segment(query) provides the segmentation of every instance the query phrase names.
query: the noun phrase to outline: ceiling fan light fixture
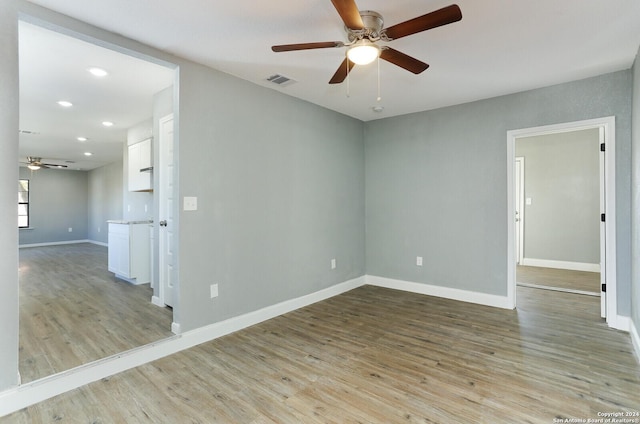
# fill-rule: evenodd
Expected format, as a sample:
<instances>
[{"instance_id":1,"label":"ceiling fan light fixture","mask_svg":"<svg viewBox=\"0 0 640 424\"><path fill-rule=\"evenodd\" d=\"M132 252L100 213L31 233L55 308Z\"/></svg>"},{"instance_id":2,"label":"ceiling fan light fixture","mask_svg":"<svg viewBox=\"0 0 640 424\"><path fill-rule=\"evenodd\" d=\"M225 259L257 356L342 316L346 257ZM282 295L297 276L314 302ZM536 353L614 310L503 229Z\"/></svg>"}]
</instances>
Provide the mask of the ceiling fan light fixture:
<instances>
[{"instance_id":1,"label":"ceiling fan light fixture","mask_svg":"<svg viewBox=\"0 0 640 424\"><path fill-rule=\"evenodd\" d=\"M41 166L37 164L32 163L27 165L28 169L35 171L41 169Z\"/></svg>"},{"instance_id":2,"label":"ceiling fan light fixture","mask_svg":"<svg viewBox=\"0 0 640 424\"><path fill-rule=\"evenodd\" d=\"M347 56L350 61L358 65L366 65L371 63L380 56L380 47L366 38L358 41L352 46L347 50Z\"/></svg>"}]
</instances>

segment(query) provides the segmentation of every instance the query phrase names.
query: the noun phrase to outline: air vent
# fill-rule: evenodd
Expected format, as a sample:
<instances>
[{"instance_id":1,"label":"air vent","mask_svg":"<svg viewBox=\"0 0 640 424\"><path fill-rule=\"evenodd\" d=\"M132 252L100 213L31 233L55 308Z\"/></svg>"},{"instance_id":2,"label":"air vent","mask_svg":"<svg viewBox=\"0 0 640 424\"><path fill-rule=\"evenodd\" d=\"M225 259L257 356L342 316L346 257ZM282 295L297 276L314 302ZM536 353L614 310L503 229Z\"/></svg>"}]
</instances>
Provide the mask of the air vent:
<instances>
[{"instance_id":1,"label":"air vent","mask_svg":"<svg viewBox=\"0 0 640 424\"><path fill-rule=\"evenodd\" d=\"M280 74L275 74L267 78L267 82L268 81L282 87L290 85L296 82L296 81L290 78Z\"/></svg>"},{"instance_id":2,"label":"air vent","mask_svg":"<svg viewBox=\"0 0 640 424\"><path fill-rule=\"evenodd\" d=\"M35 135L39 134L39 132L27 130L19 130L19 133L22 134L31 135Z\"/></svg>"}]
</instances>

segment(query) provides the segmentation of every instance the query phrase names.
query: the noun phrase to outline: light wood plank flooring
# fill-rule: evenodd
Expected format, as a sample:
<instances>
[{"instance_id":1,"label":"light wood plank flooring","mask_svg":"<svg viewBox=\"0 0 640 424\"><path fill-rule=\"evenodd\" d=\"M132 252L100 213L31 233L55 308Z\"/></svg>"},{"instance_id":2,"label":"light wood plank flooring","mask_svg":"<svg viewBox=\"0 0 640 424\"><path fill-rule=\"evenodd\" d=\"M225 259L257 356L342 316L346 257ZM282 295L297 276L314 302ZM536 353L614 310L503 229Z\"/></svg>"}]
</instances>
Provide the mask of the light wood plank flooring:
<instances>
[{"instance_id":1,"label":"light wood plank flooring","mask_svg":"<svg viewBox=\"0 0 640 424\"><path fill-rule=\"evenodd\" d=\"M600 319L598 298L561 293L549 297L547 291L518 287L518 310L504 310L369 286L365 286L349 292L59 396L8 416L6 422L19 423L49 422L74 423L422 423L553 423L555 418L597 419L599 412L640 411L640 367L633 355L629 334L609 329Z\"/></svg>"},{"instance_id":2,"label":"light wood plank flooring","mask_svg":"<svg viewBox=\"0 0 640 424\"><path fill-rule=\"evenodd\" d=\"M107 248L89 243L20 249L20 328L19 365L22 381L27 382L170 336L171 332L172 310L151 305L152 292L148 284L136 286L115 278L107 269Z\"/></svg>"},{"instance_id":3,"label":"light wood plank flooring","mask_svg":"<svg viewBox=\"0 0 640 424\"><path fill-rule=\"evenodd\" d=\"M600 293L600 273L547 268L541 267L521 266L517 266L516 274L517 272L516 281L522 283L538 286L553 287L568 290L574 290L583 292Z\"/></svg>"}]
</instances>

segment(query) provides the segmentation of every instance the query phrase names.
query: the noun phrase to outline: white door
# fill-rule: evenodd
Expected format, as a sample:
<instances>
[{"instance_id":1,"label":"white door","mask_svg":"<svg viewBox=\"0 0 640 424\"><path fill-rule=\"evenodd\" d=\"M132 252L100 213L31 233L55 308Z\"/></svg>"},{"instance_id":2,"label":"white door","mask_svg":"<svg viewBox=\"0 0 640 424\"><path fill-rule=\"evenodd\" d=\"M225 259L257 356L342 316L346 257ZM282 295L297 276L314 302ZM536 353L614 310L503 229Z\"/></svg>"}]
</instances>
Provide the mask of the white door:
<instances>
[{"instance_id":1,"label":"white door","mask_svg":"<svg viewBox=\"0 0 640 424\"><path fill-rule=\"evenodd\" d=\"M159 183L159 297L161 302L169 306L173 306L175 297L174 272L174 260L175 230L173 213L174 209L174 155L173 114L159 119L159 145L160 149L159 160L160 170Z\"/></svg>"},{"instance_id":2,"label":"white door","mask_svg":"<svg viewBox=\"0 0 640 424\"><path fill-rule=\"evenodd\" d=\"M524 179L524 157L516 157L515 164L515 234L516 254L515 256L517 264L521 264L523 259L524 251L523 252L524 240Z\"/></svg>"}]
</instances>

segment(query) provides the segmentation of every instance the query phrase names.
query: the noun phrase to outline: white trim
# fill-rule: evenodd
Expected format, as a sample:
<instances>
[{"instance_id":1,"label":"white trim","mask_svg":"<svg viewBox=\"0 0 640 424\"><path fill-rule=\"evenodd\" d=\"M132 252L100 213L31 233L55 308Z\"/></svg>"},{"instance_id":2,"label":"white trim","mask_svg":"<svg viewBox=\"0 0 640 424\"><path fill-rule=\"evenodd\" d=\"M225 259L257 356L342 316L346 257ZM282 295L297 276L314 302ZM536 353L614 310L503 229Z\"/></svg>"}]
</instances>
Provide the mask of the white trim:
<instances>
[{"instance_id":1,"label":"white trim","mask_svg":"<svg viewBox=\"0 0 640 424\"><path fill-rule=\"evenodd\" d=\"M630 319L629 322L630 323L629 327L629 332L630 334L635 356L639 364L640 362L640 333L639 335L638 330L635 326L634 321Z\"/></svg>"},{"instance_id":2,"label":"white trim","mask_svg":"<svg viewBox=\"0 0 640 424\"><path fill-rule=\"evenodd\" d=\"M172 322L171 327L171 331L175 334L181 334L182 332L182 330L180 324L175 322Z\"/></svg>"},{"instance_id":3,"label":"white trim","mask_svg":"<svg viewBox=\"0 0 640 424\"><path fill-rule=\"evenodd\" d=\"M524 258L521 265L527 266L560 269L579 271L594 272L600 272L600 264L592 263L587 263L563 261L529 258Z\"/></svg>"},{"instance_id":4,"label":"white trim","mask_svg":"<svg viewBox=\"0 0 640 424\"><path fill-rule=\"evenodd\" d=\"M180 334L175 336L84 365L0 392L0 417L82 386L178 352L292 311L352 290L365 284L365 277L362 276L298 298L289 300L252 312Z\"/></svg>"},{"instance_id":5,"label":"white trim","mask_svg":"<svg viewBox=\"0 0 640 424\"><path fill-rule=\"evenodd\" d=\"M151 301L151 303L159 307L165 307L166 305L161 301L159 297L155 296L152 296Z\"/></svg>"},{"instance_id":6,"label":"white trim","mask_svg":"<svg viewBox=\"0 0 640 424\"><path fill-rule=\"evenodd\" d=\"M115 273L114 272L114 276L119 279L124 281L132 285L138 285L149 284L149 282L138 282L136 278L129 278L119 274Z\"/></svg>"},{"instance_id":7,"label":"white trim","mask_svg":"<svg viewBox=\"0 0 640 424\"><path fill-rule=\"evenodd\" d=\"M43 243L23 244L22 244L17 247L22 248L41 247L61 245L77 244L84 243L92 243L92 241L88 239L83 239L85 240L72 240L68 241L48 242Z\"/></svg>"},{"instance_id":8,"label":"white trim","mask_svg":"<svg viewBox=\"0 0 640 424\"><path fill-rule=\"evenodd\" d=\"M370 285L415 293L477 304L506 309L512 309L508 301L508 297L446 287L414 282L399 280L376 276L366 275L366 283Z\"/></svg>"},{"instance_id":9,"label":"white trim","mask_svg":"<svg viewBox=\"0 0 640 424\"><path fill-rule=\"evenodd\" d=\"M509 303L515 307L516 301L516 274L514 244L515 240L515 226L512 218L515 214L514 195L515 142L516 138L538 135L552 134L594 128L603 128L606 140L605 171L604 175L605 183L605 210L606 218L605 227L606 235L604 248L606 260L603 264L607 286L606 300L607 322L610 327L618 328L617 302L616 257L616 184L615 173L616 169L615 148L616 141L615 128L615 116L601 118L507 131L507 252L507 296Z\"/></svg>"},{"instance_id":10,"label":"white trim","mask_svg":"<svg viewBox=\"0 0 640 424\"><path fill-rule=\"evenodd\" d=\"M89 243L105 247L108 247L108 243L98 241L94 240L88 240Z\"/></svg>"},{"instance_id":11,"label":"white trim","mask_svg":"<svg viewBox=\"0 0 640 424\"><path fill-rule=\"evenodd\" d=\"M615 325L616 326L614 326L610 324L611 327L621 331L628 332L630 331L631 320L630 317L623 316L617 315L615 321L614 320Z\"/></svg>"},{"instance_id":12,"label":"white trim","mask_svg":"<svg viewBox=\"0 0 640 424\"><path fill-rule=\"evenodd\" d=\"M600 292L592 292L580 290L568 289L557 287L535 284L525 283L521 282L517 282L517 286L526 287L536 289L548 290L553 291L568 293L598 297L600 297Z\"/></svg>"}]
</instances>

